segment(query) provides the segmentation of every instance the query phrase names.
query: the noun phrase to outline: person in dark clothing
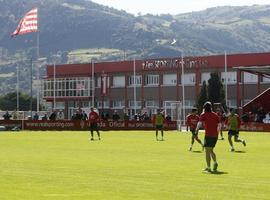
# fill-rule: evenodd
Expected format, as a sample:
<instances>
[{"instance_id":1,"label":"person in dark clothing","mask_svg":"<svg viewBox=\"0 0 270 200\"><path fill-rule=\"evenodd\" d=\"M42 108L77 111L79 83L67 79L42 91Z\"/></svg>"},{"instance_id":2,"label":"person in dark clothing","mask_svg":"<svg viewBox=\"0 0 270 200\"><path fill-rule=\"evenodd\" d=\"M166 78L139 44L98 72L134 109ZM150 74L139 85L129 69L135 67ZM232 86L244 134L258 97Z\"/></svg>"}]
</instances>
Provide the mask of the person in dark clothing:
<instances>
[{"instance_id":1,"label":"person in dark clothing","mask_svg":"<svg viewBox=\"0 0 270 200\"><path fill-rule=\"evenodd\" d=\"M114 111L113 115L112 116L113 121L117 121L121 118L120 117L117 111Z\"/></svg>"},{"instance_id":2,"label":"person in dark clothing","mask_svg":"<svg viewBox=\"0 0 270 200\"><path fill-rule=\"evenodd\" d=\"M10 120L11 116L7 110L6 112L3 116L4 120Z\"/></svg>"},{"instance_id":3,"label":"person in dark clothing","mask_svg":"<svg viewBox=\"0 0 270 200\"><path fill-rule=\"evenodd\" d=\"M56 110L54 110L49 117L49 119L53 121L56 120L57 114Z\"/></svg>"}]
</instances>

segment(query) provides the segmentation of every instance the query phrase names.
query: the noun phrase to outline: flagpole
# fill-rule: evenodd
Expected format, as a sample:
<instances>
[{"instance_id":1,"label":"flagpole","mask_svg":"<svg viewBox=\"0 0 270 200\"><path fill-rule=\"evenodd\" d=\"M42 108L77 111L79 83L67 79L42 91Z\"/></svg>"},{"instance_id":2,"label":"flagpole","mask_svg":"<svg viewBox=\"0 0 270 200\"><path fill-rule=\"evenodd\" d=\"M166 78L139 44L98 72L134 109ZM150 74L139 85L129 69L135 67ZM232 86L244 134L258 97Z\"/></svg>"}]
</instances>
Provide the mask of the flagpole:
<instances>
[{"instance_id":1,"label":"flagpole","mask_svg":"<svg viewBox=\"0 0 270 200\"><path fill-rule=\"evenodd\" d=\"M39 59L39 31L37 31L37 112L39 112L40 108L39 109L40 99L40 80L39 65L39 61L38 63Z\"/></svg>"},{"instance_id":2,"label":"flagpole","mask_svg":"<svg viewBox=\"0 0 270 200\"><path fill-rule=\"evenodd\" d=\"M224 65L225 69L225 104L227 108L228 96L228 90L227 77L228 79L227 74L227 53L225 50L224 55L225 63L224 61L225 67Z\"/></svg>"},{"instance_id":3,"label":"flagpole","mask_svg":"<svg viewBox=\"0 0 270 200\"><path fill-rule=\"evenodd\" d=\"M134 92L133 90L134 94L134 116L137 114L136 111L137 113L136 108L136 67L135 58L134 56L133 65L133 82L134 86L133 84L134 88Z\"/></svg>"},{"instance_id":4,"label":"flagpole","mask_svg":"<svg viewBox=\"0 0 270 200\"><path fill-rule=\"evenodd\" d=\"M19 111L19 66L17 63L17 84L16 88L17 92L17 111Z\"/></svg>"},{"instance_id":5,"label":"flagpole","mask_svg":"<svg viewBox=\"0 0 270 200\"><path fill-rule=\"evenodd\" d=\"M182 100L183 116L183 124L185 124L185 87L184 83L185 85L184 80L184 65L183 52L181 55L181 61L182 77Z\"/></svg>"},{"instance_id":6,"label":"flagpole","mask_svg":"<svg viewBox=\"0 0 270 200\"><path fill-rule=\"evenodd\" d=\"M54 101L53 105L54 103L53 108L54 111L56 107L55 103L56 105L56 65L54 61L54 69L53 67L54 74L53 72L54 80L53 95L53 103Z\"/></svg>"},{"instance_id":7,"label":"flagpole","mask_svg":"<svg viewBox=\"0 0 270 200\"><path fill-rule=\"evenodd\" d=\"M95 87L94 72L94 66L95 68L94 63L92 60L92 70L91 68L92 74L92 107L94 107L94 99L95 97L94 98L95 92Z\"/></svg>"},{"instance_id":8,"label":"flagpole","mask_svg":"<svg viewBox=\"0 0 270 200\"><path fill-rule=\"evenodd\" d=\"M33 104L32 97L33 99L32 83L32 77L33 63L32 59L31 57L31 61L30 76L30 106L31 118L32 120L32 116Z\"/></svg>"}]
</instances>

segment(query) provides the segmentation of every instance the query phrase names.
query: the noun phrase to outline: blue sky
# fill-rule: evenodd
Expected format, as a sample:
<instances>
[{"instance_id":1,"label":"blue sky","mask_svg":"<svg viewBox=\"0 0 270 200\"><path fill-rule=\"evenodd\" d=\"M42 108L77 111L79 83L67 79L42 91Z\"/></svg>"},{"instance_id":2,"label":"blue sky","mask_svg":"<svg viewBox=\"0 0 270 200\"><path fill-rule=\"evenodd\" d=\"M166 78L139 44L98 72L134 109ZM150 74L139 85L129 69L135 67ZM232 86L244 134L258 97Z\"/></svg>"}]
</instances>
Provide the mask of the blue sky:
<instances>
[{"instance_id":1,"label":"blue sky","mask_svg":"<svg viewBox=\"0 0 270 200\"><path fill-rule=\"evenodd\" d=\"M137 15L138 13L145 14L149 13L154 14L166 14L168 13L173 14L177 14L195 11L203 10L210 7L223 6L227 5L234 6L252 5L256 4L261 5L270 5L270 0L91 0L94 2L98 3L119 9L123 9L130 13Z\"/></svg>"}]
</instances>

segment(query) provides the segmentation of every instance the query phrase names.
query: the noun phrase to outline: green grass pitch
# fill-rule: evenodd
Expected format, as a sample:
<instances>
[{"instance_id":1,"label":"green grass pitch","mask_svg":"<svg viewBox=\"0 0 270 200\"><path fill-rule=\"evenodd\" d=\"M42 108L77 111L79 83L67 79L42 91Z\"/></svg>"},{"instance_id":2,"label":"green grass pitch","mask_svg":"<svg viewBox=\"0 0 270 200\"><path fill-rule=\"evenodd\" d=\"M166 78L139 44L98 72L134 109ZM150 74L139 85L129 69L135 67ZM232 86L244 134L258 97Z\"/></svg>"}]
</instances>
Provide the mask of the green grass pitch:
<instances>
[{"instance_id":1,"label":"green grass pitch","mask_svg":"<svg viewBox=\"0 0 270 200\"><path fill-rule=\"evenodd\" d=\"M190 134L171 131L165 131L165 141L156 141L154 131L113 131L101 132L102 140L88 141L89 133L85 131L24 131L20 132L0 132L0 200L72 200L90 200L102 199L109 200L150 199L157 200L161 199L168 200L176 199L183 200L229 200L270 199L270 133L243 132L239 135L248 141L246 148L239 144L234 145L237 152L229 152L228 140L219 140L215 149L219 165L219 174L206 174L201 171L205 166L205 156L197 142L194 146L192 153L187 150L190 144ZM203 139L203 133L198 136Z\"/></svg>"}]
</instances>

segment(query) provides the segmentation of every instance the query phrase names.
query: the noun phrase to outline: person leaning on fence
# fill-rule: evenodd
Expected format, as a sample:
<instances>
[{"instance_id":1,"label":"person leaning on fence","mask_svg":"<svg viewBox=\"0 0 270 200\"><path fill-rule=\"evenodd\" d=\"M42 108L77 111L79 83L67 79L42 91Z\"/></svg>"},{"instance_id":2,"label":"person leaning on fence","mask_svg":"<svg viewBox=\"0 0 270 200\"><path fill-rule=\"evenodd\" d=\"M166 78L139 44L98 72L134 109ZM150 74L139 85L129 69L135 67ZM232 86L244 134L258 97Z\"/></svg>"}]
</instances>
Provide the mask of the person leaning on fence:
<instances>
[{"instance_id":1,"label":"person leaning on fence","mask_svg":"<svg viewBox=\"0 0 270 200\"><path fill-rule=\"evenodd\" d=\"M87 119L88 121L88 117L85 111L83 111L82 116L82 120L86 121Z\"/></svg>"},{"instance_id":2,"label":"person leaning on fence","mask_svg":"<svg viewBox=\"0 0 270 200\"><path fill-rule=\"evenodd\" d=\"M55 109L51 114L50 113L49 119L53 121L56 120L57 116L57 113Z\"/></svg>"},{"instance_id":3,"label":"person leaning on fence","mask_svg":"<svg viewBox=\"0 0 270 200\"><path fill-rule=\"evenodd\" d=\"M4 120L10 120L11 116L7 110L6 112L3 116Z\"/></svg>"},{"instance_id":4,"label":"person leaning on fence","mask_svg":"<svg viewBox=\"0 0 270 200\"><path fill-rule=\"evenodd\" d=\"M100 134L98 127L99 116L97 112L94 111L94 108L91 108L91 110L89 114L90 129L91 137L92 138L88 138L92 141L94 140L94 136L93 132L96 131L98 136L99 140L101 139Z\"/></svg>"},{"instance_id":5,"label":"person leaning on fence","mask_svg":"<svg viewBox=\"0 0 270 200\"><path fill-rule=\"evenodd\" d=\"M36 112L33 117L33 120L39 120L39 116L37 112Z\"/></svg>"},{"instance_id":6,"label":"person leaning on fence","mask_svg":"<svg viewBox=\"0 0 270 200\"><path fill-rule=\"evenodd\" d=\"M163 130L164 126L163 128L164 124L164 117L162 113L161 114L160 110L158 110L157 113L154 118L155 129L156 135L156 139L158 142L158 131L162 132L161 133L161 139L163 142L164 138L164 132Z\"/></svg>"},{"instance_id":7,"label":"person leaning on fence","mask_svg":"<svg viewBox=\"0 0 270 200\"><path fill-rule=\"evenodd\" d=\"M45 113L43 117L42 115L42 120L48 120L47 114Z\"/></svg>"}]
</instances>

